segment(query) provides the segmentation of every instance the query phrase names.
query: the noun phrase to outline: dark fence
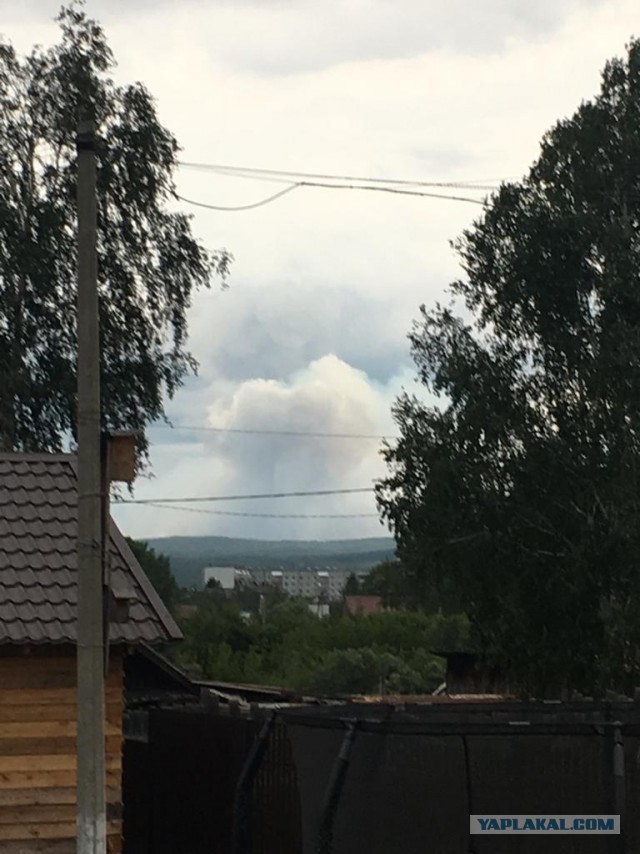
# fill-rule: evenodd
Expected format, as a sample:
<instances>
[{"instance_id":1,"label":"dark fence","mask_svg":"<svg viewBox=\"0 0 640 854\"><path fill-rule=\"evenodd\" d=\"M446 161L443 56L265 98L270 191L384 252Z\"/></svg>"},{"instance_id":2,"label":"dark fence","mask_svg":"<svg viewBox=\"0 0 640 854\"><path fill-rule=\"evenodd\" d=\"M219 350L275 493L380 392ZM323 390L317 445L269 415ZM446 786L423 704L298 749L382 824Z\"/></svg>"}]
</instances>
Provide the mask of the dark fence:
<instances>
[{"instance_id":1,"label":"dark fence","mask_svg":"<svg viewBox=\"0 0 640 854\"><path fill-rule=\"evenodd\" d=\"M263 719L226 716L208 712L196 707L175 710L155 709L149 711L145 727L138 726L132 737L125 740L123 783L124 821L124 854L232 854L235 796L238 779ZM277 723L272 729L264 758L252 788L252 849L245 854L301 854L301 819L297 783L290 745L283 724Z\"/></svg>"},{"instance_id":2,"label":"dark fence","mask_svg":"<svg viewBox=\"0 0 640 854\"><path fill-rule=\"evenodd\" d=\"M633 854L640 851L640 710L637 704L583 703L535 703L318 706L280 711L268 737L267 748L243 805L245 854L425 854L538 854ZM251 718L194 709L154 710L128 720L123 782L125 854L234 854L233 835L237 785L264 723L265 712ZM622 815L622 836L469 837L469 814L509 815Z\"/></svg>"},{"instance_id":3,"label":"dark fence","mask_svg":"<svg viewBox=\"0 0 640 854\"><path fill-rule=\"evenodd\" d=\"M285 713L295 760L302 802L304 853L359 854L423 854L427 851L442 854L531 854L546 851L567 854L629 854L640 851L640 726L632 704L617 709L606 705L557 706L505 704L501 707L406 707L399 711L391 707L351 706L328 709L301 709ZM622 815L622 836L469 836L469 815ZM345 735L355 726L350 745Z\"/></svg>"}]
</instances>

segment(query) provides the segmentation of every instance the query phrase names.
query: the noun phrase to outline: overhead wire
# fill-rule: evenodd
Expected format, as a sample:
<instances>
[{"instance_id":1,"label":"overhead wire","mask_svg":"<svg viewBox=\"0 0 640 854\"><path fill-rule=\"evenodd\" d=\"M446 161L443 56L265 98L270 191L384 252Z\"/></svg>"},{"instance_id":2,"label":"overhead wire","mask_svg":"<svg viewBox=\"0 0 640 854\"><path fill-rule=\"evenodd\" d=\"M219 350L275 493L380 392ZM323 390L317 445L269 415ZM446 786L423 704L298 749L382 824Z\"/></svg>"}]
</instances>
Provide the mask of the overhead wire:
<instances>
[{"instance_id":1,"label":"overhead wire","mask_svg":"<svg viewBox=\"0 0 640 854\"><path fill-rule=\"evenodd\" d=\"M223 428L208 426L157 424L151 429L171 429L177 432L183 431L226 434L253 435L266 435L307 438L353 439L362 440L392 440L398 437L389 435L373 434L340 433L334 432L281 430L267 429Z\"/></svg>"},{"instance_id":2,"label":"overhead wire","mask_svg":"<svg viewBox=\"0 0 640 854\"><path fill-rule=\"evenodd\" d=\"M222 511L200 508L186 507L173 504L167 504L161 501L147 502L144 506L161 509L194 513L219 516L231 517L289 519L342 519L365 518L379 518L378 514L364 513L329 514L295 514L255 513L228 511Z\"/></svg>"},{"instance_id":3,"label":"overhead wire","mask_svg":"<svg viewBox=\"0 0 640 854\"><path fill-rule=\"evenodd\" d=\"M482 190L494 190L498 188L495 181L429 181L375 177L369 177L346 175L335 175L320 173L300 172L249 167L240 167L182 161L177 164L182 167L212 172L233 177L255 178L257 180L279 180L283 181L293 178L309 179L315 181L349 182L447 188L466 188ZM502 179L498 179L497 183L501 183Z\"/></svg>"},{"instance_id":4,"label":"overhead wire","mask_svg":"<svg viewBox=\"0 0 640 854\"><path fill-rule=\"evenodd\" d=\"M214 205L197 201L186 198L176 193L175 197L181 201L199 207L212 210L223 211L245 211L257 208L272 202L298 188L299 184L293 184L281 191L259 201L245 205L235 206L228 206Z\"/></svg>"},{"instance_id":5,"label":"overhead wire","mask_svg":"<svg viewBox=\"0 0 640 854\"><path fill-rule=\"evenodd\" d=\"M188 497L174 498L128 499L117 499L113 504L122 505L137 505L158 503L167 504L212 502L242 500L267 499L273 499L295 497L320 496L365 493L370 493L374 491L373 487L327 490L317 490L271 493L245 494L237 494L217 496Z\"/></svg>"},{"instance_id":6,"label":"overhead wire","mask_svg":"<svg viewBox=\"0 0 640 854\"><path fill-rule=\"evenodd\" d=\"M215 205L190 199L174 192L175 198L185 203L206 209L227 212L252 210L268 204L301 187L314 187L326 189L351 190L356 190L378 192L384 192L392 194L439 199L477 204L484 207L484 201L469 197L450 194L443 194L409 190L386 186L370 186L350 184L324 183L312 181L301 181L291 185L279 192L257 201L246 205L232 206Z\"/></svg>"}]
</instances>

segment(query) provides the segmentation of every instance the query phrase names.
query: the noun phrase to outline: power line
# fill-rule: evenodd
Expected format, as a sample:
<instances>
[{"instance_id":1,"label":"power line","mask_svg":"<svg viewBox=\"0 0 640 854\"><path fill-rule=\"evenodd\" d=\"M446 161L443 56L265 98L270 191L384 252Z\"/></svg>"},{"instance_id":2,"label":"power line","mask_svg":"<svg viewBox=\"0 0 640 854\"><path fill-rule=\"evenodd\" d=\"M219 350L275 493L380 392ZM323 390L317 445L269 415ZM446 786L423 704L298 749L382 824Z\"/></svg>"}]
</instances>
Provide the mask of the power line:
<instances>
[{"instance_id":1,"label":"power line","mask_svg":"<svg viewBox=\"0 0 640 854\"><path fill-rule=\"evenodd\" d=\"M209 164L180 161L178 165L182 167L222 174L231 177L243 177L267 180L279 180L284 181L294 178L316 181L349 182L443 188L459 188L483 190L497 190L496 182L476 181L455 181L443 182L371 177L337 175L246 167L227 166L219 164ZM498 183L503 179L497 179Z\"/></svg>"},{"instance_id":2,"label":"power line","mask_svg":"<svg viewBox=\"0 0 640 854\"><path fill-rule=\"evenodd\" d=\"M361 434L307 431L278 430L266 429L221 428L206 426L176 425L160 424L153 427L168 429L173 429L177 431L209 432L227 434L254 435L266 435L311 438L374 440L394 439L397 437L377 434Z\"/></svg>"},{"instance_id":3,"label":"power line","mask_svg":"<svg viewBox=\"0 0 640 854\"><path fill-rule=\"evenodd\" d=\"M157 503L168 504L244 500L315 496L319 496L360 493L369 493L375 490L371 487L366 488L302 491L275 493L198 497L135 499L122 499L114 501L115 504L150 504Z\"/></svg>"},{"instance_id":4,"label":"power line","mask_svg":"<svg viewBox=\"0 0 640 854\"><path fill-rule=\"evenodd\" d=\"M328 189L346 189L388 193L402 195L406 195L449 200L467 202L484 206L484 202L480 200L469 197L445 194L439 194L420 191L407 190L393 187L379 186L372 186L345 184L335 184L303 181L298 184L301 186L318 187Z\"/></svg>"},{"instance_id":5,"label":"power line","mask_svg":"<svg viewBox=\"0 0 640 854\"><path fill-rule=\"evenodd\" d=\"M210 515L251 518L296 519L341 519L364 518L379 518L378 514L284 514L262 513L253 513L226 511L221 511L197 508L179 506L172 504L166 504L162 502L148 502L145 506L161 509L194 513Z\"/></svg>"},{"instance_id":6,"label":"power line","mask_svg":"<svg viewBox=\"0 0 640 854\"><path fill-rule=\"evenodd\" d=\"M298 188L300 184L293 184L283 190L257 202L239 206L220 206L208 204L188 199L175 193L176 198L184 202L195 206L218 211L244 211L257 208L267 204L277 199Z\"/></svg>"},{"instance_id":7,"label":"power line","mask_svg":"<svg viewBox=\"0 0 640 854\"><path fill-rule=\"evenodd\" d=\"M251 204L238 206L221 206L192 200L175 193L175 197L183 202L203 208L220 211L244 211L258 208L271 202L298 188L305 187L313 187L327 189L342 189L392 193L390 194L413 196L471 203L484 206L483 201L469 197L446 194L441 194L419 191L408 190L384 186L370 186L350 184L336 184L307 181L301 181L291 185L284 190Z\"/></svg>"}]
</instances>

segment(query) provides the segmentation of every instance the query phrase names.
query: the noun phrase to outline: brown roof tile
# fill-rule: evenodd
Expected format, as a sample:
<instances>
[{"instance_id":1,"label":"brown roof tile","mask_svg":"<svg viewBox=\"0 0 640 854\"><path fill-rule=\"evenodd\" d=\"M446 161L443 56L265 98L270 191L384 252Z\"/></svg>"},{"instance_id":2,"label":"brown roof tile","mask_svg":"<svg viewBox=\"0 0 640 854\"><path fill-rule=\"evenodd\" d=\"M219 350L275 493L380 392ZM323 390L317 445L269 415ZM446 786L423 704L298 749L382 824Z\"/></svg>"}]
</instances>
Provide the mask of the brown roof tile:
<instances>
[{"instance_id":1,"label":"brown roof tile","mask_svg":"<svg viewBox=\"0 0 640 854\"><path fill-rule=\"evenodd\" d=\"M77 496L75 459L72 455L16 454L0 454L0 643L72 643L76 641L77 579ZM108 553L112 588L129 590L132 597L127 622L110 624L110 642L149 643L181 637L180 631L142 570L116 525L111 521Z\"/></svg>"}]
</instances>

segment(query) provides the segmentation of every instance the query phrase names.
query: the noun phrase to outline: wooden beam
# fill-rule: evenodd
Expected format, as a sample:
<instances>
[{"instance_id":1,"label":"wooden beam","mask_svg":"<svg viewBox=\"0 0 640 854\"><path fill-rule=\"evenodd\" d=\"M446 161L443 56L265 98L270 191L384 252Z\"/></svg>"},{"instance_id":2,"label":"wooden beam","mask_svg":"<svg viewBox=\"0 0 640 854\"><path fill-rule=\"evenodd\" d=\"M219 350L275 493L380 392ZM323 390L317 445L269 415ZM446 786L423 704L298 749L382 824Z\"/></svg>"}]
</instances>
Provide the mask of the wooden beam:
<instances>
[{"instance_id":1,"label":"wooden beam","mask_svg":"<svg viewBox=\"0 0 640 854\"><path fill-rule=\"evenodd\" d=\"M70 721L38 721L16 722L0 722L0 738L16 738L55 737L75 737L77 728L76 720ZM108 722L105 727L105 735L121 735L121 727Z\"/></svg>"},{"instance_id":2,"label":"wooden beam","mask_svg":"<svg viewBox=\"0 0 640 854\"><path fill-rule=\"evenodd\" d=\"M21 688L22 687L7 688L0 679L0 706L7 704L36 704L40 705L59 704L74 704L78 701L75 688L63 688L51 689L39 687ZM122 702L122 694L120 686L107 684L105 695L106 702Z\"/></svg>"},{"instance_id":3,"label":"wooden beam","mask_svg":"<svg viewBox=\"0 0 640 854\"><path fill-rule=\"evenodd\" d=\"M0 825L0 840L55 839L75 839L76 835L76 823L74 822L36 825ZM107 832L121 834L121 824L118 822L107 826Z\"/></svg>"},{"instance_id":4,"label":"wooden beam","mask_svg":"<svg viewBox=\"0 0 640 854\"><path fill-rule=\"evenodd\" d=\"M76 791L74 787L51 787L49 788L11 789L0 790L0 806L50 804L59 805L76 804ZM122 800L119 786L107 789L107 802L116 805Z\"/></svg>"},{"instance_id":5,"label":"wooden beam","mask_svg":"<svg viewBox=\"0 0 640 854\"><path fill-rule=\"evenodd\" d=\"M0 789L15 789L66 788L76 786L77 782L76 770L30 771L20 770L18 771L8 771L0 773ZM106 782L108 787L119 788L121 784L121 771L106 771Z\"/></svg>"},{"instance_id":6,"label":"wooden beam","mask_svg":"<svg viewBox=\"0 0 640 854\"><path fill-rule=\"evenodd\" d=\"M1 704L2 693L0 691L0 722L41 721L70 721L75 719L76 713L75 703L22 704L16 703ZM106 707L107 716L114 724L121 719L123 711L123 704L116 700L108 700Z\"/></svg>"},{"instance_id":7,"label":"wooden beam","mask_svg":"<svg viewBox=\"0 0 640 854\"><path fill-rule=\"evenodd\" d=\"M19 738L0 738L0 757L5 756L28 755L38 754L42 755L61 754L75 755L76 751L76 737L54 737L32 738L17 737ZM105 740L105 749L108 754L114 755L122 753L122 738L119 734L107 736Z\"/></svg>"},{"instance_id":8,"label":"wooden beam","mask_svg":"<svg viewBox=\"0 0 640 854\"><path fill-rule=\"evenodd\" d=\"M31 754L29 755L20 755L0 756L0 774L15 771L27 771L31 772L44 771L61 771L74 770L77 765L77 758L75 754L55 754L47 755ZM113 771L121 769L122 765L121 754L106 756L106 768Z\"/></svg>"}]
</instances>

